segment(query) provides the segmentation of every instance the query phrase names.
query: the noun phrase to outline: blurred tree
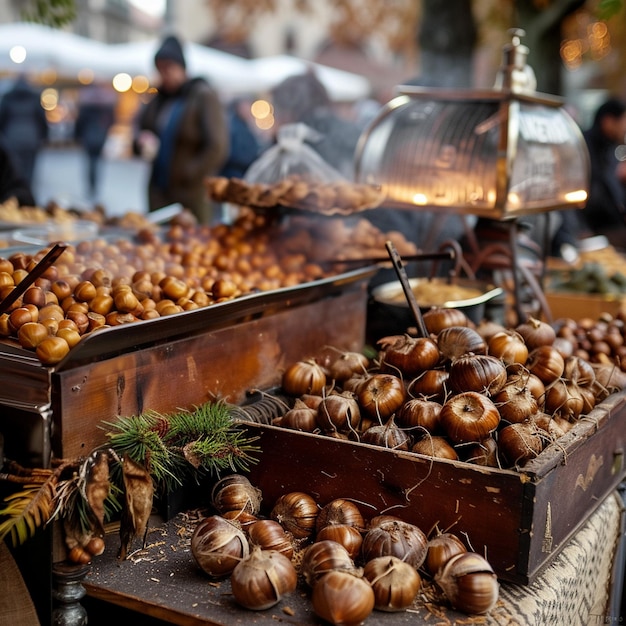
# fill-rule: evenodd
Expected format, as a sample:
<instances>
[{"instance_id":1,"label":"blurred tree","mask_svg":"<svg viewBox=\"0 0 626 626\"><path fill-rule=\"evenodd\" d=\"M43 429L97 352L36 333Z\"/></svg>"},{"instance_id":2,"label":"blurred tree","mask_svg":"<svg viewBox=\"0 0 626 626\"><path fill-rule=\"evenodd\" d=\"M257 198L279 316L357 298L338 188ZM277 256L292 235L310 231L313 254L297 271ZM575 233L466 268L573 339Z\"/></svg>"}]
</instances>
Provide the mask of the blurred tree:
<instances>
[{"instance_id":1,"label":"blurred tree","mask_svg":"<svg viewBox=\"0 0 626 626\"><path fill-rule=\"evenodd\" d=\"M550 2L543 0L515 0L516 24L525 31L524 44L528 46L529 50L528 62L535 71L538 91L551 94L562 94L562 63L560 51L563 38L563 27L565 19L584 5L586 0L554 0Z\"/></svg>"},{"instance_id":2,"label":"blurred tree","mask_svg":"<svg viewBox=\"0 0 626 626\"><path fill-rule=\"evenodd\" d=\"M54 27L59 27L71 23L76 17L76 0L22 0L21 14L24 21L34 22L43 24Z\"/></svg>"},{"instance_id":3,"label":"blurred tree","mask_svg":"<svg viewBox=\"0 0 626 626\"><path fill-rule=\"evenodd\" d=\"M624 9L624 0L508 0L501 2L494 0L381 0L364 3L360 0L331 0L334 10L330 36L339 43L359 43L372 36L384 40L389 48L397 54L419 56L421 73L413 82L434 87L468 87L472 85L472 55L480 35L474 14L479 5L491 5L490 9L481 12L499 30L515 26L527 31L524 42L530 49L529 62L533 67L537 76L539 91L562 95L562 74L561 45L563 38L563 27L567 18L585 6L599 19L608 20L618 15ZM262 15L279 10L279 0L206 0L206 4L214 14L221 31L235 38L245 38ZM313 0L292 0L293 10L305 13L313 11Z\"/></svg>"},{"instance_id":4,"label":"blurred tree","mask_svg":"<svg viewBox=\"0 0 626 626\"><path fill-rule=\"evenodd\" d=\"M472 0L423 0L422 18L418 32L418 42L421 55L421 74L415 82L425 86L452 88L468 88L473 86L472 74L473 54L477 41L478 30L472 10Z\"/></svg>"},{"instance_id":5,"label":"blurred tree","mask_svg":"<svg viewBox=\"0 0 626 626\"><path fill-rule=\"evenodd\" d=\"M622 7L622 14L615 16L607 22L598 20L598 13L586 5L567 18L564 24L564 36L561 49L561 56L566 68L573 72L583 70L585 66L592 69L588 84L592 88L608 88L616 95L626 99L626 84L624 80L624 70L626 63L626 7Z\"/></svg>"},{"instance_id":6,"label":"blurred tree","mask_svg":"<svg viewBox=\"0 0 626 626\"><path fill-rule=\"evenodd\" d=\"M508 0L501 2L494 0L371 0L365 3L360 0L329 0L335 10L330 36L339 43L359 43L372 36L384 40L391 51L411 59L421 54L422 73L416 80L424 85L464 87L472 85L471 59L479 34L473 11L477 5L492 4L492 10L487 12L501 28L503 16L512 16L512 22L508 25L523 28L527 34L525 42L530 49L529 62L536 71L539 91L562 94L562 46L567 18L582 10L591 11L598 20L612 20L623 29L625 0ZM278 11L283 5L277 0L205 0L206 5L214 14L223 37L232 41L243 41L261 16ZM60 27L76 18L76 0L23 0L23 19ZM292 0L293 10L304 13L312 11L315 4L314 0ZM617 79L616 74L607 78Z\"/></svg>"}]
</instances>

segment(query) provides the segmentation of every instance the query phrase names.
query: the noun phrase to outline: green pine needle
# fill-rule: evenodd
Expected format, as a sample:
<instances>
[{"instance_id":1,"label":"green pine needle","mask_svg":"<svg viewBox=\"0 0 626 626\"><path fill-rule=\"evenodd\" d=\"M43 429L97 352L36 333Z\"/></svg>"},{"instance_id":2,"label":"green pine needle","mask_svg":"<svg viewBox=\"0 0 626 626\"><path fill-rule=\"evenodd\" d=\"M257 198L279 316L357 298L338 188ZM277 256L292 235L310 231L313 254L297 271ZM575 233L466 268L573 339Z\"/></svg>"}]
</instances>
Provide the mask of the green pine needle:
<instances>
[{"instance_id":1,"label":"green pine needle","mask_svg":"<svg viewBox=\"0 0 626 626\"><path fill-rule=\"evenodd\" d=\"M132 460L145 466L156 481L172 485L181 483L179 476L179 460L165 444L159 433L160 424L165 418L156 412L150 411L138 416L120 417L115 423L107 422L103 424L111 429L107 434L109 438L109 445L120 458L127 454Z\"/></svg>"},{"instance_id":2,"label":"green pine needle","mask_svg":"<svg viewBox=\"0 0 626 626\"><path fill-rule=\"evenodd\" d=\"M170 416L170 429L165 438L166 443L176 448L189 462L188 467L213 474L228 468L238 471L246 471L250 463L255 463L256 459L250 455L259 449L251 444L255 440L246 437L234 424L229 405L219 401L202 405L191 411L180 411Z\"/></svg>"},{"instance_id":3,"label":"green pine needle","mask_svg":"<svg viewBox=\"0 0 626 626\"><path fill-rule=\"evenodd\" d=\"M232 426L232 418L227 405L221 401L202 405L193 411L180 411L169 416L170 429L165 438L169 445L183 445L209 433L217 438L222 438Z\"/></svg>"},{"instance_id":4,"label":"green pine needle","mask_svg":"<svg viewBox=\"0 0 626 626\"><path fill-rule=\"evenodd\" d=\"M163 415L151 410L139 416L121 417L114 422L103 422L109 442L108 448L120 459L127 455L136 462L145 466L157 484L169 492L191 477L197 480L203 474L218 474L223 470L229 469L235 472L247 471L250 465L259 461L253 454L261 449L253 444L259 437L251 437L233 420L233 407L222 402L205 404L190 411L182 410L170 415ZM91 510L82 490L79 475L75 470L74 476L58 481L56 474L48 473L38 481L33 478L33 484L24 484L21 491L5 498L0 513L0 540L9 535L15 545L22 543L35 533L36 529L53 519L72 518L85 531L91 527ZM110 474L111 490L105 502L105 518L109 519L122 508L123 492L120 464L114 464Z\"/></svg>"},{"instance_id":5,"label":"green pine needle","mask_svg":"<svg viewBox=\"0 0 626 626\"><path fill-rule=\"evenodd\" d=\"M186 448L186 453L192 456L198 460L202 468L214 475L225 469L230 469L234 472L246 471L251 463L256 463L257 459L250 454L260 448L251 445L252 439L245 439L243 434L232 430L229 434L228 440L220 441L210 436L201 438L189 444Z\"/></svg>"},{"instance_id":6,"label":"green pine needle","mask_svg":"<svg viewBox=\"0 0 626 626\"><path fill-rule=\"evenodd\" d=\"M182 484L189 478L197 479L205 473L214 474L229 467L234 471L244 471L253 463L258 461L251 455L259 449L252 443L257 438L248 438L234 423L230 408L226 403L218 401L202 405L191 410L183 410L167 415L152 411L136 416L118 418L116 422L107 422L109 445L120 458L127 453L134 461L144 465L157 483L169 491Z\"/></svg>"}]
</instances>

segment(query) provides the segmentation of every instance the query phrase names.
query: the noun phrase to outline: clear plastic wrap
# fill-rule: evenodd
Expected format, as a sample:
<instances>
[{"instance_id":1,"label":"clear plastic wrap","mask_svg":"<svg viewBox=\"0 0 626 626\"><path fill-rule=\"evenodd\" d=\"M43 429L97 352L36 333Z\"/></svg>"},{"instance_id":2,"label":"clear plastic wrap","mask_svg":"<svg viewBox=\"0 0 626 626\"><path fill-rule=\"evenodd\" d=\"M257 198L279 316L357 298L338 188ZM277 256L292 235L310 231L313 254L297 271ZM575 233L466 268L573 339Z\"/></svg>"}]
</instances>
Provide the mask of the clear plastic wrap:
<instances>
[{"instance_id":1,"label":"clear plastic wrap","mask_svg":"<svg viewBox=\"0 0 626 626\"><path fill-rule=\"evenodd\" d=\"M314 141L318 133L303 123L283 126L279 131L277 143L265 151L248 169L244 179L217 177L207 178L207 189L213 200L260 209L279 207L289 210L303 211L327 215L349 215L356 212L379 207L385 196L379 187L350 181L326 162L304 140Z\"/></svg>"},{"instance_id":2,"label":"clear plastic wrap","mask_svg":"<svg viewBox=\"0 0 626 626\"><path fill-rule=\"evenodd\" d=\"M302 123L284 125L278 131L276 144L267 149L247 170L244 178L247 183L256 183L275 184L287 178L297 177L310 183L330 183L345 180L339 172L323 160L319 155L306 141L313 143L322 138L317 131Z\"/></svg>"}]
</instances>

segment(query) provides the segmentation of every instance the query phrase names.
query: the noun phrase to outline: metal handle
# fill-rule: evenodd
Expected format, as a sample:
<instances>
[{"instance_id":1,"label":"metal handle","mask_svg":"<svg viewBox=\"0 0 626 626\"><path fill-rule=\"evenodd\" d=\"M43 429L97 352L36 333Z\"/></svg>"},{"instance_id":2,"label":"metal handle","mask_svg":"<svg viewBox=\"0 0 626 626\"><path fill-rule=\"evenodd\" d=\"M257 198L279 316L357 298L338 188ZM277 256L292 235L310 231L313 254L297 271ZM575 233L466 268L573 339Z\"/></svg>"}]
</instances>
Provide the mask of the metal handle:
<instances>
[{"instance_id":1,"label":"metal handle","mask_svg":"<svg viewBox=\"0 0 626 626\"><path fill-rule=\"evenodd\" d=\"M61 242L54 245L50 251L42 258L28 274L0 303L0 314L4 313L18 298L22 296L25 292L58 258L66 248L67 244Z\"/></svg>"},{"instance_id":2,"label":"metal handle","mask_svg":"<svg viewBox=\"0 0 626 626\"><path fill-rule=\"evenodd\" d=\"M391 241L387 241L385 245L394 268L402 286L406 298L416 323L419 335L422 337L428 337L429 335L425 325L421 311L411 288L409 280L401 258L394 245Z\"/></svg>"}]
</instances>

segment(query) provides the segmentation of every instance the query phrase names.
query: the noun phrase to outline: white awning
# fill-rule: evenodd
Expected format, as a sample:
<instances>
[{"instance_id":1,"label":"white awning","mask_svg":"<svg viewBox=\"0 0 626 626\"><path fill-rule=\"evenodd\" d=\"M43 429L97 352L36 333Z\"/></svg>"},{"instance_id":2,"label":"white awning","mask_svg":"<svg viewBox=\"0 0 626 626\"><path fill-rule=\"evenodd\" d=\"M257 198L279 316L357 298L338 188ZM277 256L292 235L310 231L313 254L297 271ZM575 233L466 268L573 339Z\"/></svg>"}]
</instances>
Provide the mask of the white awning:
<instances>
[{"instance_id":1,"label":"white awning","mask_svg":"<svg viewBox=\"0 0 626 626\"><path fill-rule=\"evenodd\" d=\"M285 55L262 57L249 61L253 68L256 84L263 89L270 89L292 75L305 73L308 69L312 69L328 91L331 100L338 101L354 101L369 97L371 89L369 81L363 76L349 72L307 61L296 57Z\"/></svg>"},{"instance_id":2,"label":"white awning","mask_svg":"<svg viewBox=\"0 0 626 626\"><path fill-rule=\"evenodd\" d=\"M39 72L52 69L61 77L75 80L81 70L91 70L97 79L110 80L118 73L125 72L133 76L144 75L151 79L155 76L154 55L160 43L159 39L119 44L107 44L49 27L30 23L0 24L0 71L21 72ZM290 75L303 73L311 66L327 89L332 100L339 101L354 101L368 96L370 92L369 80L360 75L313 63L294 57L282 55L249 60L192 42L186 42L183 46L190 76L204 76L226 98L239 95L252 95L266 92ZM10 56L21 46L25 54L23 62L18 64Z\"/></svg>"}]
</instances>

